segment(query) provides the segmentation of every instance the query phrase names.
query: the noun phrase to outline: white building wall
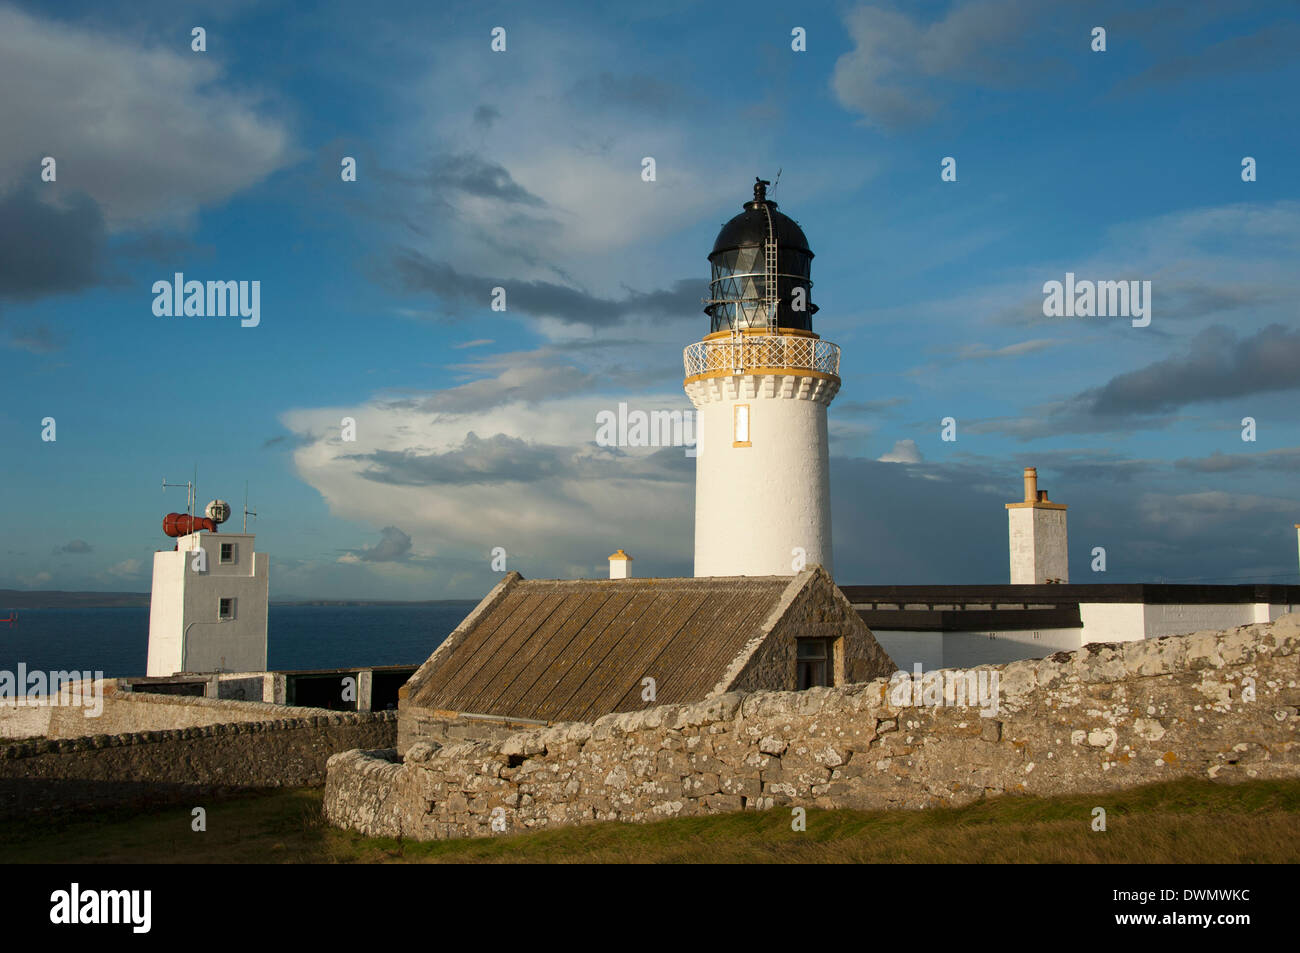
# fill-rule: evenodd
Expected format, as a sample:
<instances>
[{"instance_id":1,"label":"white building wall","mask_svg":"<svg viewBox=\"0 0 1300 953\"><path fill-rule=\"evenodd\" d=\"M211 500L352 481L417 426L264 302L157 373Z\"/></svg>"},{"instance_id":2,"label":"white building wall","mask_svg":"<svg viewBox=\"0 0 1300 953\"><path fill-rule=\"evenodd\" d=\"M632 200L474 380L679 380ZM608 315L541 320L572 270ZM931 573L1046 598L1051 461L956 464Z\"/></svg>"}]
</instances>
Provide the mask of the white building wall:
<instances>
[{"instance_id":1,"label":"white building wall","mask_svg":"<svg viewBox=\"0 0 1300 953\"><path fill-rule=\"evenodd\" d=\"M151 604L148 676L166 676L179 672L264 671L266 667L269 600L269 556L254 551L254 534L197 533L178 539L179 551L155 553L153 590ZM195 546L202 547L206 556L206 572L197 572L192 569ZM233 618L221 620L219 606L221 598L233 599ZM234 560L229 564L220 563L221 543L234 545Z\"/></svg>"},{"instance_id":2,"label":"white building wall","mask_svg":"<svg viewBox=\"0 0 1300 953\"><path fill-rule=\"evenodd\" d=\"M1237 604L1216 604L1146 605L1145 610L1145 638L1157 638L1170 635L1188 634L1204 630L1221 630L1261 622L1271 621L1270 607L1266 604L1241 603Z\"/></svg>"},{"instance_id":3,"label":"white building wall","mask_svg":"<svg viewBox=\"0 0 1300 953\"><path fill-rule=\"evenodd\" d=\"M694 576L791 575L808 565L821 564L833 575L826 410L839 385L838 379L797 375L739 375L692 380L686 389L699 414L696 471ZM734 415L738 404L749 405L748 446L735 446ZM795 547L802 547L804 566L795 566Z\"/></svg>"},{"instance_id":4,"label":"white building wall","mask_svg":"<svg viewBox=\"0 0 1300 953\"><path fill-rule=\"evenodd\" d=\"M184 626L185 576L188 566L189 553L180 551L154 553L151 595L147 676L167 676L181 670L181 636Z\"/></svg>"},{"instance_id":5,"label":"white building wall","mask_svg":"<svg viewBox=\"0 0 1300 953\"><path fill-rule=\"evenodd\" d=\"M1146 637L1145 605L1141 603L1080 603L1079 607L1082 626L1082 643L1140 641Z\"/></svg>"},{"instance_id":6,"label":"white building wall","mask_svg":"<svg viewBox=\"0 0 1300 953\"><path fill-rule=\"evenodd\" d=\"M873 634L878 642L900 670L912 672L914 664L920 662L924 672L944 667L944 633L925 631L897 631L872 629Z\"/></svg>"},{"instance_id":7,"label":"white building wall","mask_svg":"<svg viewBox=\"0 0 1300 953\"><path fill-rule=\"evenodd\" d=\"M1082 647L1081 628L1061 628L1036 630L963 631L940 632L872 630L873 634L900 670L911 672L918 661L924 671L945 668L967 668L984 665L1002 664L1023 659L1044 657L1060 651L1073 651Z\"/></svg>"}]
</instances>

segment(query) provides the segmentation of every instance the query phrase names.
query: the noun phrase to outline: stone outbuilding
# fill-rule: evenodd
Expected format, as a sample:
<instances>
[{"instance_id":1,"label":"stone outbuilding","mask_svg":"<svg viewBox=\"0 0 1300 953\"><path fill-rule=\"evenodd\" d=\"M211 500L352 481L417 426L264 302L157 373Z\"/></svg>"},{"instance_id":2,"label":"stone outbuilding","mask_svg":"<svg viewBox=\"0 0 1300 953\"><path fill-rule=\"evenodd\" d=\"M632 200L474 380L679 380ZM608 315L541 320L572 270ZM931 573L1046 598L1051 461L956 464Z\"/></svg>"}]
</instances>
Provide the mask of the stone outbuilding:
<instances>
[{"instance_id":1,"label":"stone outbuilding","mask_svg":"<svg viewBox=\"0 0 1300 953\"><path fill-rule=\"evenodd\" d=\"M847 599L820 566L792 576L570 580L526 580L516 572L508 573L416 672L399 693L399 753L419 741L509 733L529 725L594 720L606 714L695 701L737 690L795 690L817 686L837 686L891 675L896 667Z\"/></svg>"}]
</instances>

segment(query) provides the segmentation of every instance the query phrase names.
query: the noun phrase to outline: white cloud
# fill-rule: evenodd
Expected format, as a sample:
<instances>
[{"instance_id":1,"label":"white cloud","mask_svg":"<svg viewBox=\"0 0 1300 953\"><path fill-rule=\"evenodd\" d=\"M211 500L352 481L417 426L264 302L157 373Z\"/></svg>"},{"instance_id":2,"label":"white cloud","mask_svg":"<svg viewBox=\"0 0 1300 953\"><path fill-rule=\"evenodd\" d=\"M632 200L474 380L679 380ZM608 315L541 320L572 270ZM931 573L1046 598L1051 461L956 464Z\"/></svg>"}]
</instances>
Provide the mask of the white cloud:
<instances>
[{"instance_id":1,"label":"white cloud","mask_svg":"<svg viewBox=\"0 0 1300 953\"><path fill-rule=\"evenodd\" d=\"M105 570L105 574L111 577L125 579L135 578L141 576L142 565L140 559L128 558L109 567Z\"/></svg>"},{"instance_id":2,"label":"white cloud","mask_svg":"<svg viewBox=\"0 0 1300 953\"><path fill-rule=\"evenodd\" d=\"M212 54L190 54L187 40L179 50L143 47L134 39L72 24L40 19L12 7L0 7L0 88L7 91L0 102L0 187L39 175L33 159L49 154L58 162L58 185L88 193L101 206L112 229L142 222L182 223L199 207L224 200L290 162L294 149L284 123L264 116L253 95L236 91Z\"/></svg>"},{"instance_id":3,"label":"white cloud","mask_svg":"<svg viewBox=\"0 0 1300 953\"><path fill-rule=\"evenodd\" d=\"M845 20L855 48L837 60L831 85L840 103L881 127L894 128L927 121L939 113L943 98L942 84L973 83L1002 87L1022 83L1040 67L1028 46L1027 26L1035 7L1027 0L976 0L954 5L943 18L928 25L902 12L864 5L849 12Z\"/></svg>"},{"instance_id":4,"label":"white cloud","mask_svg":"<svg viewBox=\"0 0 1300 953\"><path fill-rule=\"evenodd\" d=\"M891 463L918 464L924 460L916 442L912 439L897 440L890 451L878 458L878 462Z\"/></svg>"},{"instance_id":5,"label":"white cloud","mask_svg":"<svg viewBox=\"0 0 1300 953\"><path fill-rule=\"evenodd\" d=\"M490 551L500 545L510 556L510 566L535 576L591 576L609 553L620 547L636 554L643 564L688 573L692 541L692 462L678 449L596 447L596 413L616 409L620 399L639 409L690 409L680 391L614 395L571 392L564 380L576 370L562 367L543 372L534 353L508 356L484 378L456 388L395 399L374 398L360 407L298 409L281 415L283 424L305 441L293 454L298 475L322 495L333 517L374 527L400 526L413 540L434 590L445 584L457 561L488 564ZM339 420L346 415L356 418L356 442L339 440ZM528 391L501 402L493 395L510 393L523 383ZM338 562L357 563L356 554L346 554Z\"/></svg>"}]
</instances>

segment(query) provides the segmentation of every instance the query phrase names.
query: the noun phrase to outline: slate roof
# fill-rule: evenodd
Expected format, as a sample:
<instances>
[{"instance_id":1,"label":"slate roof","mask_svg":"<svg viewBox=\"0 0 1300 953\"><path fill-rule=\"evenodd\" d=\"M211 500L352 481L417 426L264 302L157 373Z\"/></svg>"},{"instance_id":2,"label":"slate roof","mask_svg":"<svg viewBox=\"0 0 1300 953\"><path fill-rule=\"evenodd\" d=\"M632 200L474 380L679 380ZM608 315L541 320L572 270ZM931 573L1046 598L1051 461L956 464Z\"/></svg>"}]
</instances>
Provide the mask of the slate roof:
<instances>
[{"instance_id":1,"label":"slate roof","mask_svg":"<svg viewBox=\"0 0 1300 953\"><path fill-rule=\"evenodd\" d=\"M406 689L409 703L420 708L551 721L590 721L607 713L644 708L642 678L655 679L657 705L694 701L706 697L719 683L746 644L759 635L796 577L635 578L620 580L524 580L513 572L460 626L413 677Z\"/></svg>"}]
</instances>

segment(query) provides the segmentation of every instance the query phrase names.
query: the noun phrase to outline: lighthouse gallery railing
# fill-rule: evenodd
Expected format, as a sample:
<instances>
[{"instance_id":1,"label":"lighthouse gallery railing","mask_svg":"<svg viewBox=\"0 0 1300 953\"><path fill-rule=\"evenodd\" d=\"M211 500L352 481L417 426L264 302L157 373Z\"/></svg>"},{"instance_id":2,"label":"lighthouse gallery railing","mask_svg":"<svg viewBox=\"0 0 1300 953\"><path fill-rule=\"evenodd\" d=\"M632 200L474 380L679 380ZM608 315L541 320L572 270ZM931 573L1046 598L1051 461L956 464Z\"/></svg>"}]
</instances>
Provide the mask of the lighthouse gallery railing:
<instances>
[{"instance_id":1,"label":"lighthouse gallery railing","mask_svg":"<svg viewBox=\"0 0 1300 953\"><path fill-rule=\"evenodd\" d=\"M840 348L835 344L812 337L786 335L747 335L739 340L732 339L695 342L684 349L685 378L718 372L742 373L755 369L771 369L809 371L839 376Z\"/></svg>"}]
</instances>

